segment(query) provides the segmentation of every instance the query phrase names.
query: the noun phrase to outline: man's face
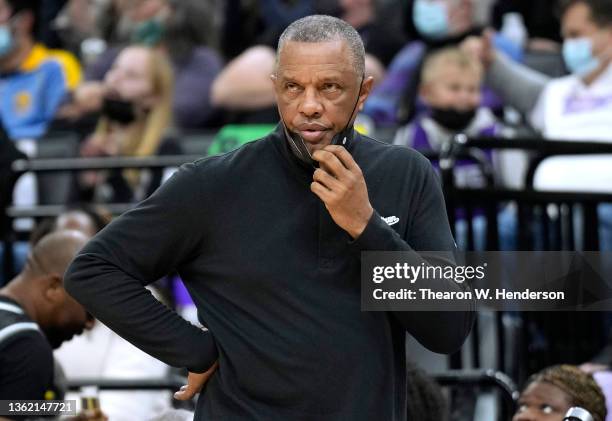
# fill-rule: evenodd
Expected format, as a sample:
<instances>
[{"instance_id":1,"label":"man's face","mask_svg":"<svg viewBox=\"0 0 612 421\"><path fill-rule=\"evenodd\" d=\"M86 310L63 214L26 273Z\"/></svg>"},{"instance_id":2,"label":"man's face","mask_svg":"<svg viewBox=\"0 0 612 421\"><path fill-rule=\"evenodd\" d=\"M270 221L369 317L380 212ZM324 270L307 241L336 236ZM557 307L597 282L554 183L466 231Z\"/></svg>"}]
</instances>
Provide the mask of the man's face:
<instances>
[{"instance_id":1,"label":"man's face","mask_svg":"<svg viewBox=\"0 0 612 421\"><path fill-rule=\"evenodd\" d=\"M276 73L272 75L280 114L289 131L299 134L303 139L311 152L329 145L334 135L343 130L352 119L351 110L361 110L371 88L373 78L367 78L360 87L362 75L357 73L345 41L344 40L317 43L287 42L280 53Z\"/></svg>"},{"instance_id":2,"label":"man's face","mask_svg":"<svg viewBox=\"0 0 612 421\"><path fill-rule=\"evenodd\" d=\"M588 5L582 2L578 2L567 9L562 18L562 35L564 39L589 38L593 44L593 55L600 56L606 49L610 49L612 42L612 24L607 28L603 28L597 25L592 19L591 11Z\"/></svg>"},{"instance_id":3,"label":"man's face","mask_svg":"<svg viewBox=\"0 0 612 421\"><path fill-rule=\"evenodd\" d=\"M442 69L436 70L437 74L435 79L424 85L421 91L421 95L425 103L431 107L444 108L452 108L463 111L477 108L481 100L481 89L480 91L481 77L479 72L463 69L455 65L449 65Z\"/></svg>"},{"instance_id":4,"label":"man's face","mask_svg":"<svg viewBox=\"0 0 612 421\"><path fill-rule=\"evenodd\" d=\"M522 393L519 399L518 404L519 408L511 421L562 421L565 413L569 410L572 405L566 393L559 388L551 384L543 382L533 382Z\"/></svg>"},{"instance_id":5,"label":"man's face","mask_svg":"<svg viewBox=\"0 0 612 421\"><path fill-rule=\"evenodd\" d=\"M62 287L59 292L58 301L55 302L53 313L49 318L47 323L41 327L53 349L57 349L63 342L71 340L76 335L80 335L84 330L93 328L93 319L80 304L67 294Z\"/></svg>"}]
</instances>

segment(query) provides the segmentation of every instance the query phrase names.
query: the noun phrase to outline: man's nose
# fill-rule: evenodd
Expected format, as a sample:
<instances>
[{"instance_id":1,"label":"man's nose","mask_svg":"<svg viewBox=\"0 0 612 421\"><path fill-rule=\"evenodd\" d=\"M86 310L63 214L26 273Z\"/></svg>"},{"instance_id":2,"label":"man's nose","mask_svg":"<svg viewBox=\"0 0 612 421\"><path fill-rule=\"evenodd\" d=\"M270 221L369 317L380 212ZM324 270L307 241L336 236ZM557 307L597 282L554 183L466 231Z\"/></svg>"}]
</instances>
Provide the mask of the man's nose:
<instances>
[{"instance_id":1,"label":"man's nose","mask_svg":"<svg viewBox=\"0 0 612 421\"><path fill-rule=\"evenodd\" d=\"M321 116L323 109L322 105L315 90L313 89L306 89L300 106L299 112L305 116L309 118L318 118Z\"/></svg>"}]
</instances>

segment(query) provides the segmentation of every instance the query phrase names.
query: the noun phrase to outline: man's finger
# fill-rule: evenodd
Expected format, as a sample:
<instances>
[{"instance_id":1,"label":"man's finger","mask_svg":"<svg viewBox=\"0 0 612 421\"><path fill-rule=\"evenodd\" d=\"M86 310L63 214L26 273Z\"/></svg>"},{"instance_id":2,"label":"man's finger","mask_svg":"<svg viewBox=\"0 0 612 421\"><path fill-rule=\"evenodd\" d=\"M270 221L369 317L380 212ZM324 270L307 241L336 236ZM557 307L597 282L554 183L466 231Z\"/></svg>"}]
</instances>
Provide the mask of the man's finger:
<instances>
[{"instance_id":1,"label":"man's finger","mask_svg":"<svg viewBox=\"0 0 612 421\"><path fill-rule=\"evenodd\" d=\"M344 167L350 171L354 171L355 169L359 168L358 164L356 163L352 156L343 146L335 145L329 145L324 148L324 150L331 152L340 160Z\"/></svg>"},{"instance_id":2,"label":"man's finger","mask_svg":"<svg viewBox=\"0 0 612 421\"><path fill-rule=\"evenodd\" d=\"M337 156L332 152L322 149L324 150L318 150L313 153L313 159L317 161L333 176L341 180L345 178L346 176L347 169Z\"/></svg>"},{"instance_id":3,"label":"man's finger","mask_svg":"<svg viewBox=\"0 0 612 421\"><path fill-rule=\"evenodd\" d=\"M311 191L316 195L326 204L331 200L332 196L332 194L330 190L325 187L325 186L318 182L315 181L311 183Z\"/></svg>"},{"instance_id":4,"label":"man's finger","mask_svg":"<svg viewBox=\"0 0 612 421\"><path fill-rule=\"evenodd\" d=\"M339 181L323 169L316 169L313 175L313 180L321 184L329 190L339 192L342 188L341 182Z\"/></svg>"}]
</instances>

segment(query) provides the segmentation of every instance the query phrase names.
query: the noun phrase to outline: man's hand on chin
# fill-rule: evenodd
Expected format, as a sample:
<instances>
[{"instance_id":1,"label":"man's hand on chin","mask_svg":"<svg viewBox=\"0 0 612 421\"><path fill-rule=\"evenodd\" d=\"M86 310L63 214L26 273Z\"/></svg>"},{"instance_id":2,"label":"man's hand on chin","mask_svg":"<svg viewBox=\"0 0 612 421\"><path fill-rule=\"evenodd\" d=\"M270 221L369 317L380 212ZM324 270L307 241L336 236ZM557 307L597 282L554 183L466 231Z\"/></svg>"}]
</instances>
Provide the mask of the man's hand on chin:
<instances>
[{"instance_id":1,"label":"man's hand on chin","mask_svg":"<svg viewBox=\"0 0 612 421\"><path fill-rule=\"evenodd\" d=\"M313 153L313 159L319 162L320 166L314 173L311 189L324 203L334 222L348 233L353 239L357 239L365 229L373 213L373 209L369 201L367 187L361 170L350 154L344 147L336 145L329 145Z\"/></svg>"}]
</instances>

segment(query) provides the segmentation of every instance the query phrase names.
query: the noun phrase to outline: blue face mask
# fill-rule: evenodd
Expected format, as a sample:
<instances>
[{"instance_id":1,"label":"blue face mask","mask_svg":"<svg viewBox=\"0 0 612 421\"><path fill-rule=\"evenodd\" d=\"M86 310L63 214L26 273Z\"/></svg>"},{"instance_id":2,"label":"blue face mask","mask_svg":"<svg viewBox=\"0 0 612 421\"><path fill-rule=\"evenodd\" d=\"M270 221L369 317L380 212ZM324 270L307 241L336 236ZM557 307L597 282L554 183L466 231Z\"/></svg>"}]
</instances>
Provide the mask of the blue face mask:
<instances>
[{"instance_id":1,"label":"blue face mask","mask_svg":"<svg viewBox=\"0 0 612 421\"><path fill-rule=\"evenodd\" d=\"M567 67L572 73L581 76L585 76L597 69L600 64L600 60L596 57L593 56L592 41L588 38L584 37L582 38L570 39L564 40L562 54Z\"/></svg>"},{"instance_id":2,"label":"blue face mask","mask_svg":"<svg viewBox=\"0 0 612 421\"><path fill-rule=\"evenodd\" d=\"M9 25L5 24L0 26L0 57L4 57L12 51L13 47L13 37Z\"/></svg>"},{"instance_id":3,"label":"blue face mask","mask_svg":"<svg viewBox=\"0 0 612 421\"><path fill-rule=\"evenodd\" d=\"M415 0L413 8L413 19L415 27L420 34L431 39L438 39L443 38L449 34L449 25L448 10L445 3L441 1L419 0Z\"/></svg>"}]
</instances>

